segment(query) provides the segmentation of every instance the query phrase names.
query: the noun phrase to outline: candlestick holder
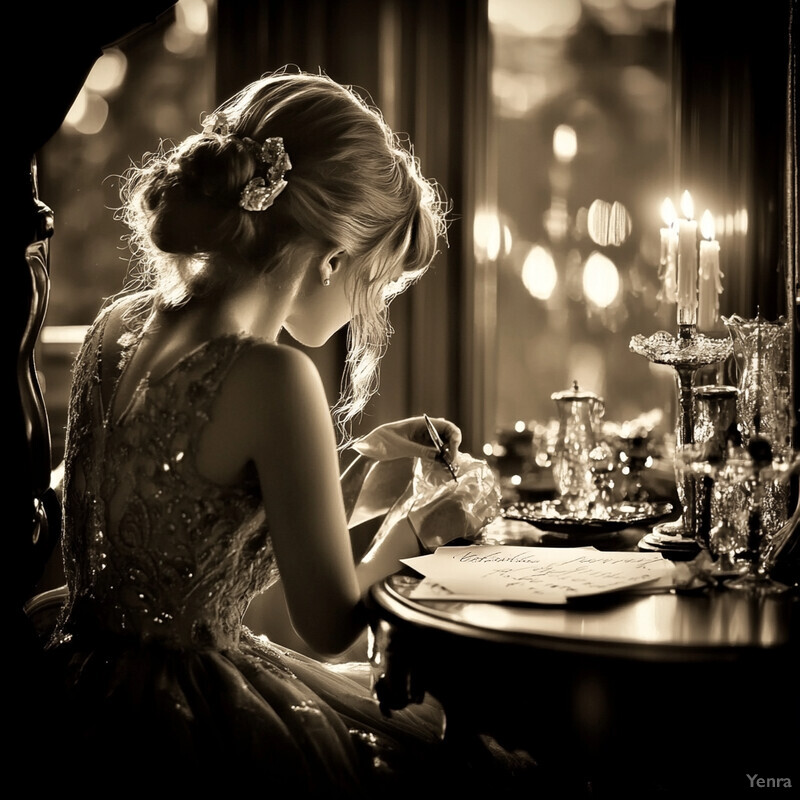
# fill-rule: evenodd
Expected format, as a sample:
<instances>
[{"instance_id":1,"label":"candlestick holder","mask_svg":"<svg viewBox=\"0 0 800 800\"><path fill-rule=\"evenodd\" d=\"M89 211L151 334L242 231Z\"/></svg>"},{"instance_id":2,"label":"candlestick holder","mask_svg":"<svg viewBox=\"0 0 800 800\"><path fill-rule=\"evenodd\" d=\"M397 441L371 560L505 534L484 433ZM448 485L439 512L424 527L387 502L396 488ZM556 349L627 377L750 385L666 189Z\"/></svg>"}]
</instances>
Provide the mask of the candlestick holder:
<instances>
[{"instance_id":1,"label":"candlestick holder","mask_svg":"<svg viewBox=\"0 0 800 800\"><path fill-rule=\"evenodd\" d=\"M631 351L645 357L651 362L672 367L675 372L678 406L675 435L676 439L675 467L677 492L682 506L682 514L678 519L655 526L653 532L643 537L642 544L648 549L657 550L676 558L693 557L699 550L695 476L681 466L681 453L686 446L694 443L694 418L693 393L694 375L699 368L722 362L732 354L732 340L710 338L698 333L694 325L680 325L678 338L665 331L659 331L648 337L639 334L632 337L629 346Z\"/></svg>"}]
</instances>

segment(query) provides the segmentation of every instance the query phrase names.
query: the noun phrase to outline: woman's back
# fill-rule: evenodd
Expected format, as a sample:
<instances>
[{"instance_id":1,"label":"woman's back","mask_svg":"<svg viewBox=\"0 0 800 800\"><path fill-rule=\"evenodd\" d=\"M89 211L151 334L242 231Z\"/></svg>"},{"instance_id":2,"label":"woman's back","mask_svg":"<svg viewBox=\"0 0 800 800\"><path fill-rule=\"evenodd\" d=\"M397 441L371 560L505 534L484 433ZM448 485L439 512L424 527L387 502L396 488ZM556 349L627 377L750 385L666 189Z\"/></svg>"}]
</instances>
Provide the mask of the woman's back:
<instances>
[{"instance_id":1,"label":"woman's back","mask_svg":"<svg viewBox=\"0 0 800 800\"><path fill-rule=\"evenodd\" d=\"M232 335L217 337L190 351L152 381L144 377L118 414L114 388L123 373L114 357L106 364L101 354L113 352L115 343L103 341L107 324L121 318L119 303L99 318L76 363L77 391L72 398L65 471L65 567L73 585L72 602L85 606L101 628L169 640L183 645L236 643L242 614L252 596L278 576L261 503L257 476L227 487L210 481L198 471L196 450L221 385L238 355L254 343L250 338ZM143 316L134 314L119 357L122 364L129 363L139 345Z\"/></svg>"},{"instance_id":2,"label":"woman's back","mask_svg":"<svg viewBox=\"0 0 800 800\"><path fill-rule=\"evenodd\" d=\"M317 662L275 646L243 627L242 617L252 596L279 577L256 478L229 487L209 480L197 471L196 449L221 385L240 354L258 342L236 334L217 337L188 352L153 382L143 381L120 416L112 419L108 394L103 402L101 372L107 367L118 377L116 364L103 365L104 333L109 320L108 308L93 327L76 362L75 389L72 397L66 461L64 553L70 596L47 652L64 679L70 735L68 764L85 757L104 769L133 769L144 780L166 769L166 778L221 781L227 773L253 770L266 785L333 797L352 797L393 773L397 758L417 758L418 748L438 741L442 721L434 708L384 718L368 691ZM133 314L134 326L123 338L122 364L133 355L142 319Z\"/></svg>"}]
</instances>

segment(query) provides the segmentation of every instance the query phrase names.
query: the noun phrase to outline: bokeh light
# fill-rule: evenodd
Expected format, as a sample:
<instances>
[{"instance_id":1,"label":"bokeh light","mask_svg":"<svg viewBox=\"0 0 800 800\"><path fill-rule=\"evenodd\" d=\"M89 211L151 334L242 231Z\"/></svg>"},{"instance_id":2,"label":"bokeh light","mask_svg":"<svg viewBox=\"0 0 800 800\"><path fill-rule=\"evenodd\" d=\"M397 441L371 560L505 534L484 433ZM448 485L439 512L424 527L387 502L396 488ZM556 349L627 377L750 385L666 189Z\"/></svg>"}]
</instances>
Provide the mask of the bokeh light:
<instances>
[{"instance_id":1,"label":"bokeh light","mask_svg":"<svg viewBox=\"0 0 800 800\"><path fill-rule=\"evenodd\" d=\"M574 128L565 124L561 124L556 127L553 137L553 151L556 158L559 162L567 163L573 160L577 152L577 135Z\"/></svg>"},{"instance_id":2,"label":"bokeh light","mask_svg":"<svg viewBox=\"0 0 800 800\"><path fill-rule=\"evenodd\" d=\"M473 228L476 257L480 260L487 258L491 261L496 260L498 256L505 237L500 221L496 212L492 211L481 211L476 213Z\"/></svg>"},{"instance_id":3,"label":"bokeh light","mask_svg":"<svg viewBox=\"0 0 800 800\"><path fill-rule=\"evenodd\" d=\"M109 48L99 57L93 66L84 84L84 89L107 97L121 86L125 78L127 70L127 57L119 48Z\"/></svg>"},{"instance_id":4,"label":"bokeh light","mask_svg":"<svg viewBox=\"0 0 800 800\"><path fill-rule=\"evenodd\" d=\"M540 245L534 245L528 253L523 263L522 272L522 282L532 297L542 300L546 300L550 298L558 282L558 275L551 252Z\"/></svg>"},{"instance_id":5,"label":"bokeh light","mask_svg":"<svg viewBox=\"0 0 800 800\"><path fill-rule=\"evenodd\" d=\"M102 96L82 89L70 109L65 118L64 124L81 134L92 135L99 133L103 128L107 120L109 111L108 104Z\"/></svg>"},{"instance_id":6,"label":"bokeh light","mask_svg":"<svg viewBox=\"0 0 800 800\"><path fill-rule=\"evenodd\" d=\"M580 0L492 0L489 4L489 18L492 25L530 37L542 36L563 37L576 26L581 17L582 11Z\"/></svg>"},{"instance_id":7,"label":"bokeh light","mask_svg":"<svg viewBox=\"0 0 800 800\"><path fill-rule=\"evenodd\" d=\"M583 290L587 300L600 308L607 308L617 299L620 289L620 280L619 271L613 261L604 255L595 251L587 258L583 272Z\"/></svg>"}]
</instances>

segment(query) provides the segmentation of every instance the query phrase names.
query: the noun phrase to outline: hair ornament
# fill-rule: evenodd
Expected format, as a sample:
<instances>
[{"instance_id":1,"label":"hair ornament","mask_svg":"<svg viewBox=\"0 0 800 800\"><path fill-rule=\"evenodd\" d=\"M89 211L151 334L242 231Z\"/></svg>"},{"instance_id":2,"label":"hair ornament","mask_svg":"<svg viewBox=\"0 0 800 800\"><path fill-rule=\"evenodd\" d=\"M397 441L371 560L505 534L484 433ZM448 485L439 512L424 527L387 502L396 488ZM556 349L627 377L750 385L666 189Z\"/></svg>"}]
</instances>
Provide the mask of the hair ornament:
<instances>
[{"instance_id":1,"label":"hair ornament","mask_svg":"<svg viewBox=\"0 0 800 800\"><path fill-rule=\"evenodd\" d=\"M242 141L251 148L264 170L264 174L252 178L242 189L239 200L239 206L248 211L263 211L269 208L286 186L285 173L293 167L285 149L282 137L269 137L261 145L248 137L242 137ZM229 118L222 112L215 112L204 119L202 131L204 135L232 136Z\"/></svg>"},{"instance_id":2,"label":"hair ornament","mask_svg":"<svg viewBox=\"0 0 800 800\"><path fill-rule=\"evenodd\" d=\"M208 135L215 134L221 136L226 136L230 135L230 124L225 114L221 112L215 112L204 119L202 131L204 135Z\"/></svg>"},{"instance_id":3,"label":"hair ornament","mask_svg":"<svg viewBox=\"0 0 800 800\"><path fill-rule=\"evenodd\" d=\"M266 170L265 176L256 176L247 183L241 193L239 204L243 209L250 211L264 211L270 207L286 186L285 173L292 168L291 162L285 149L282 137L271 137L266 139L259 152L259 157Z\"/></svg>"}]
</instances>

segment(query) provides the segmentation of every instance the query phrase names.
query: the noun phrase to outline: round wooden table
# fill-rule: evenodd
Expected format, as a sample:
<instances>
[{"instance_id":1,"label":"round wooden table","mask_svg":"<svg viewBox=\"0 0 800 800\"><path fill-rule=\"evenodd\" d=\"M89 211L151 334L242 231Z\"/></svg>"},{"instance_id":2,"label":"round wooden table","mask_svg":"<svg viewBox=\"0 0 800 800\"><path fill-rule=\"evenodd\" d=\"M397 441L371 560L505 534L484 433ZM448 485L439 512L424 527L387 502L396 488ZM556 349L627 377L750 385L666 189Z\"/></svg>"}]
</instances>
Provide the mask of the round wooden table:
<instances>
[{"instance_id":1,"label":"round wooden table","mask_svg":"<svg viewBox=\"0 0 800 800\"><path fill-rule=\"evenodd\" d=\"M387 712L418 701L428 692L446 709L448 736L490 735L508 749L526 749L558 785L592 787L591 795L613 797L631 790L641 797L664 797L705 787L710 791L748 790L751 776L800 779L796 766L800 743L800 661L797 648L800 600L794 593L760 598L728 590L612 596L551 607L471 602L415 600L409 596L420 577L408 569L373 586L367 599L371 617L371 651L376 693Z\"/></svg>"}]
</instances>

